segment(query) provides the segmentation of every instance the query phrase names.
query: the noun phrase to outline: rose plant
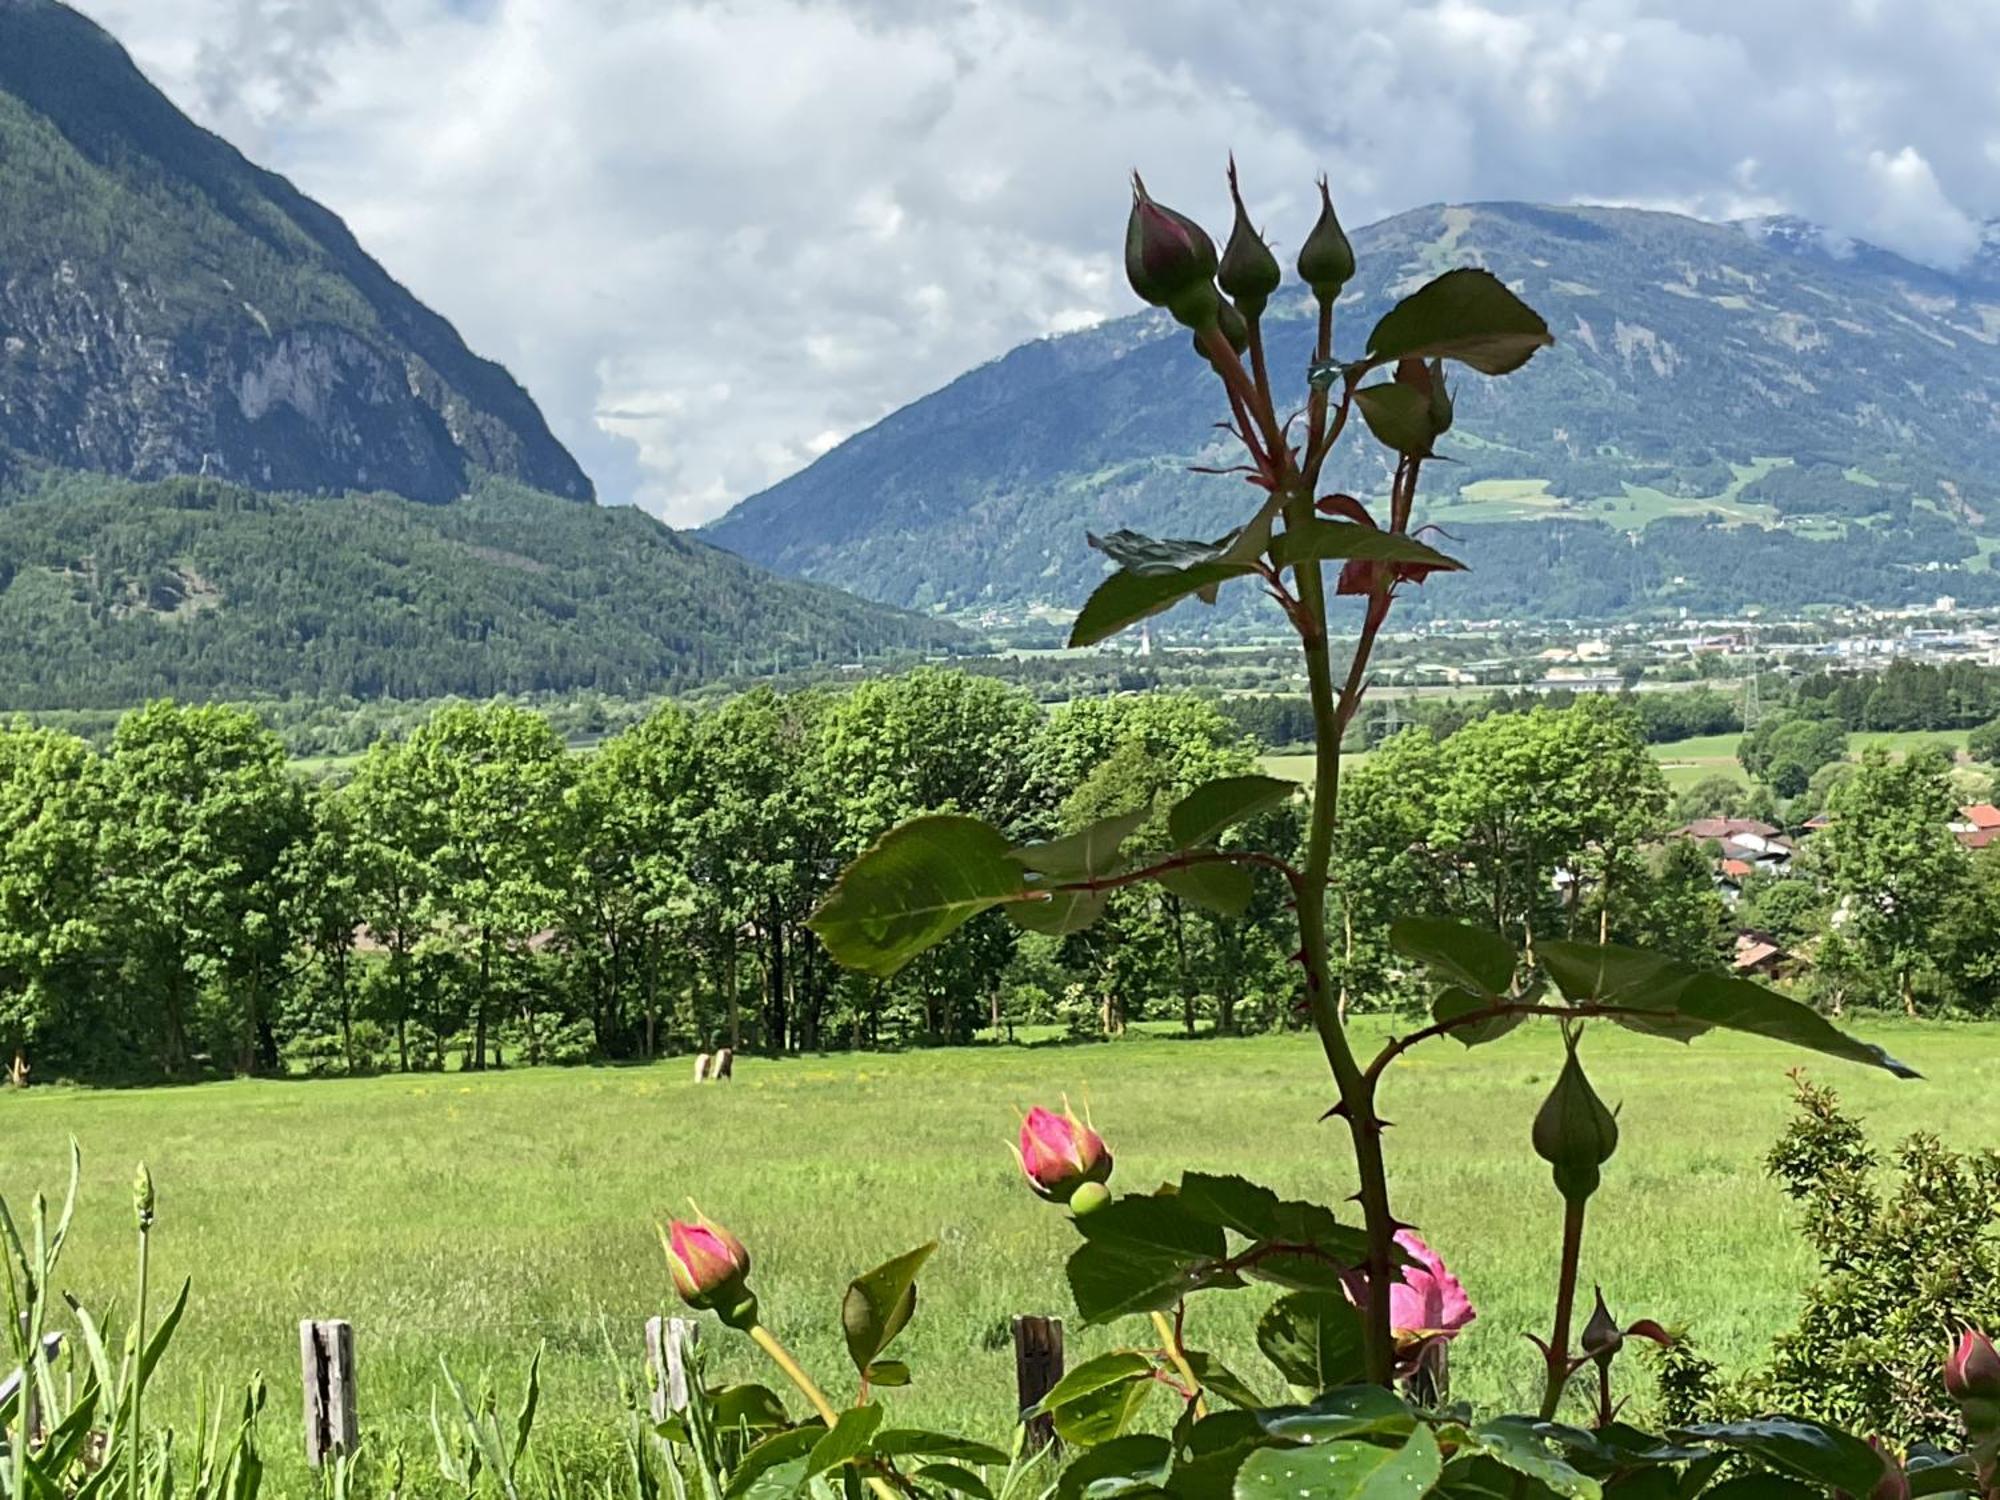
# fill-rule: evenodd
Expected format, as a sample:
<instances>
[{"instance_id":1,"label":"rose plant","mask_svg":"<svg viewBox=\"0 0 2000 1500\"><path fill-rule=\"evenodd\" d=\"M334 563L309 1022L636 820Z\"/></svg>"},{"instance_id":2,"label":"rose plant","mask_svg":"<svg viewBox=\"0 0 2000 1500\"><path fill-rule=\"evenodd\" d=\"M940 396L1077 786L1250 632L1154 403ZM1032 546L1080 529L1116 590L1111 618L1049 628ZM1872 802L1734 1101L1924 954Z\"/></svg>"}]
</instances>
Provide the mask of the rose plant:
<instances>
[{"instance_id":1,"label":"rose plant","mask_svg":"<svg viewBox=\"0 0 2000 1500\"><path fill-rule=\"evenodd\" d=\"M1914 1078L1911 1070L1777 991L1635 948L1541 940L1524 949L1499 932L1414 916L1393 925L1392 944L1434 993L1429 1020L1364 1058L1345 1024L1329 950L1328 895L1344 736L1366 694L1373 650L1401 594L1461 568L1412 525L1421 474L1453 427L1456 372L1503 378L1554 341L1543 319L1500 279L1480 268L1449 269L1400 300L1345 357L1335 351L1335 314L1357 265L1326 188L1295 263L1315 338L1292 408L1266 355L1262 323L1284 275L1246 210L1231 163L1233 223L1222 252L1202 226L1133 185L1124 262L1134 292L1184 326L1217 380L1238 474L1254 491L1239 525L1213 540L1155 538L1125 529L1089 539L1114 565L1075 619L1071 645L1093 645L1167 608L1247 580L1272 599L1299 638L1318 747L1303 850L1256 850L1224 835L1301 790L1269 775L1230 776L1198 787L1166 810L1167 850L1128 848L1151 809L1108 818L1052 841L1016 845L982 820L951 813L919 817L888 832L847 869L811 921L833 958L860 973L885 977L980 914L997 908L1026 930L1062 936L1090 926L1114 889L1148 880L1223 914L1242 914L1259 879L1281 881L1298 916L1301 1004L1324 1052L1359 1191L1355 1219L1232 1176L1190 1171L1152 1191L1111 1192L1112 1152L1088 1124L1038 1107L1022 1125L1017 1151L1031 1189L1070 1211L1081 1242L1066 1266L1077 1313L1094 1325L1143 1316L1153 1337L1080 1363L1040 1403L1073 1454L1058 1483L1061 1495L1422 1497L1689 1500L1715 1485L1744 1500L1823 1492L1886 1496L1995 1491L2000 1377L1985 1339L1968 1333L1943 1382L1964 1413L1968 1452L1897 1451L1787 1413L1646 1433L1622 1421L1611 1372L1627 1339L1668 1339L1658 1322L1619 1323L1600 1293L1580 1330L1578 1273L1590 1201L1620 1140L1616 1117L1589 1082L1580 1045L1593 1024L1686 1043L1713 1029L1738 1031ZM1540 1404L1533 1414L1482 1416L1444 1399L1444 1351L1475 1310L1445 1261L1393 1210L1379 1097L1387 1071L1411 1048L1441 1038L1476 1047L1537 1019L1557 1023L1563 1062L1526 1142L1548 1165L1563 1210ZM740 1247L720 1231L677 1226L668 1248L677 1287L763 1343L818 1414L764 1438L739 1471L769 1494L822 1477L892 1493L987 1492L967 1466L999 1456L959 1439L887 1429L875 1393L909 1376L879 1356L912 1315L924 1246L853 1282L841 1314L858 1375L856 1403L838 1411L758 1324ZM1285 1390L1240 1375L1189 1341L1190 1299L1256 1284L1278 1289L1257 1325L1257 1343ZM1323 466L1356 417L1385 454L1386 492L1371 502L1321 486ZM1346 660L1337 670L1329 595L1357 603ZM1565 1420L1565 1394L1587 1368L1597 1388L1575 1422Z\"/></svg>"}]
</instances>

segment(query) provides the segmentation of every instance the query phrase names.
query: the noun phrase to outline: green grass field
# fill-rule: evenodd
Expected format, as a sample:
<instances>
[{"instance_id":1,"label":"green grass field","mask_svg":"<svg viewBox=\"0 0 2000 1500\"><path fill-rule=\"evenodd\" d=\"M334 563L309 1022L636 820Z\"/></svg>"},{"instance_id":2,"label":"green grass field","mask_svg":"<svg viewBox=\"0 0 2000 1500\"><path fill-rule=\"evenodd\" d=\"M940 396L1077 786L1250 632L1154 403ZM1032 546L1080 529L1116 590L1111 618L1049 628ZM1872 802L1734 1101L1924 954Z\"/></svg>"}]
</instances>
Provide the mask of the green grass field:
<instances>
[{"instance_id":1,"label":"green grass field","mask_svg":"<svg viewBox=\"0 0 2000 1500\"><path fill-rule=\"evenodd\" d=\"M1649 750L1660 763L1669 787L1677 790L1707 778L1721 776L1745 785L1749 779L1735 756L1742 735L1732 732L1652 745ZM1960 753L1966 748L1969 730L1924 732L1874 731L1852 733L1849 737L1850 754L1858 757L1863 750L1880 745L1899 755L1922 743L1943 744ZM1261 765L1270 774L1304 782L1312 780L1313 758L1309 755L1268 755L1261 757Z\"/></svg>"},{"instance_id":2,"label":"green grass field","mask_svg":"<svg viewBox=\"0 0 2000 1500\"><path fill-rule=\"evenodd\" d=\"M834 1387L848 1388L835 1313L847 1276L929 1238L942 1242L905 1344L917 1384L891 1397L903 1418L1001 1435L1009 1424L1011 1357L1002 1347L1010 1314L1066 1310L1061 1262L1075 1240L1060 1214L1030 1198L1006 1149L1018 1105L1085 1097L1118 1156L1117 1185L1144 1188L1187 1166L1240 1171L1336 1202L1349 1191L1337 1127L1316 1122L1329 1093L1315 1043L1290 1037L1191 1043L1155 1038L1113 1044L742 1062L733 1085L695 1087L684 1060L643 1068L228 1084L122 1092L35 1091L1 1101L0 1183L19 1217L32 1189L59 1190L67 1137L81 1140L87 1191L60 1282L93 1306L130 1305L129 1181L135 1159L148 1161L161 1188L155 1286L195 1278L188 1320L165 1369L164 1410L186 1416L195 1382L271 1378L270 1450L297 1480L297 1319L341 1315L355 1323L364 1432L429 1471L428 1405L441 1354L465 1377L513 1389L537 1341L545 1341L545 1428L567 1447L590 1444L614 1397L603 1338L636 1357L644 1318L672 1304L652 1225L691 1197L749 1242L767 1318ZM1624 1140L1595 1209L1585 1268L1621 1312L1693 1325L1707 1349L1733 1368L1750 1361L1785 1322L1811 1263L1759 1161L1788 1116L1790 1051L1716 1036L1686 1048L1607 1032L1587 1044L1599 1089L1622 1109ZM1407 1059L1386 1098L1397 1205L1460 1269L1482 1313L1455 1363L1458 1393L1480 1401L1527 1401L1535 1358L1520 1334L1545 1322L1558 1203L1526 1137L1559 1051L1554 1033L1539 1028L1474 1053L1432 1042ZM1883 1023L1868 1030L1931 1077L1909 1085L1830 1060L1817 1066L1885 1138L1923 1126L1967 1147L2000 1139L2000 1033ZM1254 1370L1249 1330L1270 1291L1210 1295L1192 1317L1193 1335ZM728 1372L755 1368L735 1338L709 1330ZM1072 1360L1132 1330L1071 1331Z\"/></svg>"}]
</instances>

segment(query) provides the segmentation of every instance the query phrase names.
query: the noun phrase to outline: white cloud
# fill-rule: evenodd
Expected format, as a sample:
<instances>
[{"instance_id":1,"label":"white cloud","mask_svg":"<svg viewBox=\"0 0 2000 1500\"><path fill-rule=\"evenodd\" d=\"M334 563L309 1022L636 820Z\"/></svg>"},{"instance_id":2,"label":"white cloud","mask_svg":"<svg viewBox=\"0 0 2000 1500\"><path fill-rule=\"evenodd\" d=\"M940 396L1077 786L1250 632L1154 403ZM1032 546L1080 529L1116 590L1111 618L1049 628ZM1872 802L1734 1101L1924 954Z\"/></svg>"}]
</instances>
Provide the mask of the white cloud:
<instances>
[{"instance_id":1,"label":"white cloud","mask_svg":"<svg viewBox=\"0 0 2000 1500\"><path fill-rule=\"evenodd\" d=\"M1329 169L1350 224L1430 201L1478 198L1647 202L1713 215L1789 210L1940 264L1966 253L2000 202L2000 148L1965 124L1988 116L2000 34L1957 0L1508 0L1329 1L1305 27L1277 0L669 0L82 0L184 108L342 214L389 269L525 382L610 500L634 499L682 524L707 518L901 404L1023 340L1128 310L1116 257L1127 169L1139 164L1161 197L1220 220L1220 157L1236 148L1254 209L1281 242L1301 232L1313 173Z\"/></svg>"}]
</instances>

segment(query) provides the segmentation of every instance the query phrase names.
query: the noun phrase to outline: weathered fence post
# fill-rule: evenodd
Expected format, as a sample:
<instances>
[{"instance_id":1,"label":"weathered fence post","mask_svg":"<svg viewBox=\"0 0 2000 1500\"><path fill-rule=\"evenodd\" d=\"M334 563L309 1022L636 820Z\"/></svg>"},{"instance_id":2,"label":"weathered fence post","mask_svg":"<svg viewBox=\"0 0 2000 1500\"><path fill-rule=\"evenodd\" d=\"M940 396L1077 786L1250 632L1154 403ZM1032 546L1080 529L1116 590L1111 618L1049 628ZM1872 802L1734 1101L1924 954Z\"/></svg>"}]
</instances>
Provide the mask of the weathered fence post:
<instances>
[{"instance_id":1,"label":"weathered fence post","mask_svg":"<svg viewBox=\"0 0 2000 1500\"><path fill-rule=\"evenodd\" d=\"M652 1375L651 1412L655 1423L664 1421L670 1413L685 1411L689 1402L690 1356L699 1339L700 1325L692 1320L654 1316L646 1321L645 1332L647 1366Z\"/></svg>"},{"instance_id":2,"label":"weathered fence post","mask_svg":"<svg viewBox=\"0 0 2000 1500\"><path fill-rule=\"evenodd\" d=\"M353 1332L347 1320L305 1320L300 1323L306 1459L312 1468L319 1469L328 1458L353 1453L358 1443Z\"/></svg>"},{"instance_id":3,"label":"weathered fence post","mask_svg":"<svg viewBox=\"0 0 2000 1500\"><path fill-rule=\"evenodd\" d=\"M1063 1325L1060 1319L1035 1316L1017 1316L1013 1321L1019 1409L1024 1415L1052 1390L1064 1373ZM1057 1443L1051 1416L1040 1414L1027 1419L1027 1450L1034 1453Z\"/></svg>"}]
</instances>

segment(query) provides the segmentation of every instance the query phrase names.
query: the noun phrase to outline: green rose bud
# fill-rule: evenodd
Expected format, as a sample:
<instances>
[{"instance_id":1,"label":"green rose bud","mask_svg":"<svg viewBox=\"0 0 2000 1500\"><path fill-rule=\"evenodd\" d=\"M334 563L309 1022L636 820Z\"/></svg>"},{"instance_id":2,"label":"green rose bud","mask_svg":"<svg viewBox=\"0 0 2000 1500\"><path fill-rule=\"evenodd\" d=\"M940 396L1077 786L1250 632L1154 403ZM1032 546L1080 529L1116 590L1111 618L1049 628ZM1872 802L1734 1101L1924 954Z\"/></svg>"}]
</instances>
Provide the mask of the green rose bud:
<instances>
[{"instance_id":1,"label":"green rose bud","mask_svg":"<svg viewBox=\"0 0 2000 1500\"><path fill-rule=\"evenodd\" d=\"M1567 1037L1567 1056L1555 1085L1533 1122L1532 1139L1535 1152L1552 1166L1555 1185L1565 1200L1575 1205L1587 1199L1599 1186L1601 1165L1615 1153L1619 1134L1615 1117L1593 1090L1578 1061L1575 1037Z\"/></svg>"},{"instance_id":2,"label":"green rose bud","mask_svg":"<svg viewBox=\"0 0 2000 1500\"><path fill-rule=\"evenodd\" d=\"M1300 278L1309 284L1320 303L1330 303L1338 298L1345 284L1353 277L1356 267L1354 253L1333 209L1326 178L1319 181L1323 211L1301 246L1297 266Z\"/></svg>"},{"instance_id":3,"label":"green rose bud","mask_svg":"<svg viewBox=\"0 0 2000 1500\"><path fill-rule=\"evenodd\" d=\"M1251 225L1238 186L1233 156L1229 168L1229 183L1234 209L1234 219L1230 236L1220 259L1218 277L1220 289L1232 299L1245 318L1254 319L1260 316L1269 298L1281 284L1282 272L1276 259L1262 237Z\"/></svg>"}]
</instances>

